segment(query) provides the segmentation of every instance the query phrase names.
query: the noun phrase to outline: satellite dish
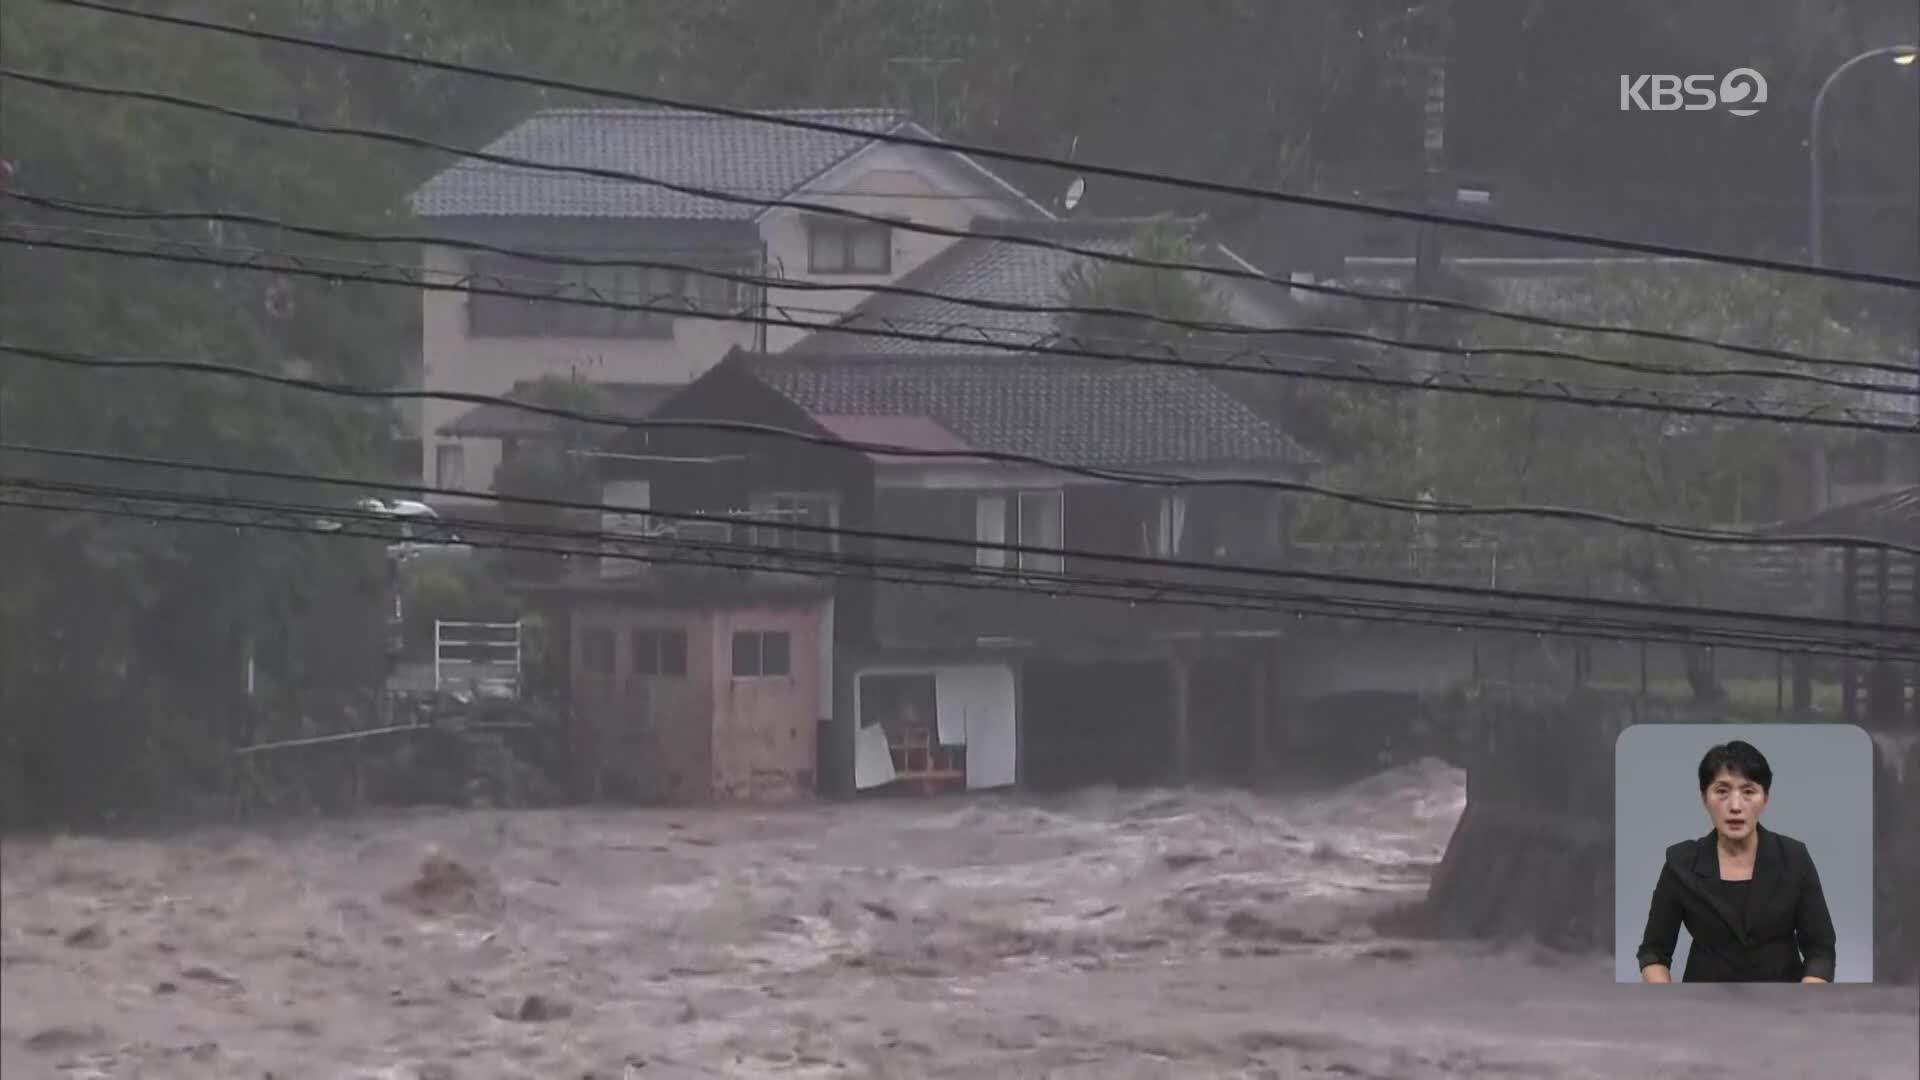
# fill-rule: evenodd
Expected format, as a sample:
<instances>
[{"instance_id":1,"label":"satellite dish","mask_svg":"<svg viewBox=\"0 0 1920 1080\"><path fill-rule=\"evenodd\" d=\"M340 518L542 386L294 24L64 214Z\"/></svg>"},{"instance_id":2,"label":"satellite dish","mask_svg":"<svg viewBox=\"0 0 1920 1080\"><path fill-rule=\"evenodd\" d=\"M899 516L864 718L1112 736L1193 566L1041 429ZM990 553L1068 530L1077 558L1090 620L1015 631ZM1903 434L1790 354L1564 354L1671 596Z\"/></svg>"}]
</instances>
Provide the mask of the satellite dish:
<instances>
[{"instance_id":1,"label":"satellite dish","mask_svg":"<svg viewBox=\"0 0 1920 1080\"><path fill-rule=\"evenodd\" d=\"M1065 211L1071 213L1083 199L1086 188L1086 183L1083 177L1076 177L1070 183L1062 199L1062 206Z\"/></svg>"}]
</instances>

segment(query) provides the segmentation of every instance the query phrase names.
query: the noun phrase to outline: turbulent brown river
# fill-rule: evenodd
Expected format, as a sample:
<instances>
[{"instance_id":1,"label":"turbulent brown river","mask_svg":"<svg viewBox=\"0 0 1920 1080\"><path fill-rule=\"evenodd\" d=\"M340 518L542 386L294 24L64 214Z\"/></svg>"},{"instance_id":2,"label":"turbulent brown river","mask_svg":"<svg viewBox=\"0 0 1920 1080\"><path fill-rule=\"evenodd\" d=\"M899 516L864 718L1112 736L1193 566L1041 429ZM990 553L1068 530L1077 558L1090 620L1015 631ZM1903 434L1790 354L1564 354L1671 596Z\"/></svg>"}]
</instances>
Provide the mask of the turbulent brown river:
<instances>
[{"instance_id":1,"label":"turbulent brown river","mask_svg":"<svg viewBox=\"0 0 1920 1080\"><path fill-rule=\"evenodd\" d=\"M1560 955L1535 947L1399 939L1376 929L1377 916L1419 897L1464 801L1461 773L1429 762L1317 795L1095 790L1062 797L870 801L779 810L588 810L430 813L195 831L157 838L63 837L5 842L0 863L0 1076L28 1078L532 1078L536 1080L707 1078L1689 1077L1913 1077L1920 1074L1920 1035L1913 987L1616 987L1608 957Z\"/></svg>"}]
</instances>

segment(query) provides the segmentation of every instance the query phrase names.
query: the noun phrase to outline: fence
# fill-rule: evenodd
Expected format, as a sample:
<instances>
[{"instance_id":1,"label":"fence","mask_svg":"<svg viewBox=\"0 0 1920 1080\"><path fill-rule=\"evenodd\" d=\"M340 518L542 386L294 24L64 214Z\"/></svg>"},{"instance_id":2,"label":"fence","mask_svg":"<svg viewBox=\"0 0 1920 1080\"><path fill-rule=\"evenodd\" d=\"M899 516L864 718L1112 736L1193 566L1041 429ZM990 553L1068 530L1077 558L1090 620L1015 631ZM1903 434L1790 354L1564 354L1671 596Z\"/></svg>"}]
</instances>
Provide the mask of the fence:
<instances>
[{"instance_id":1,"label":"fence","mask_svg":"<svg viewBox=\"0 0 1920 1080\"><path fill-rule=\"evenodd\" d=\"M1610 639L1538 638L1531 635L1482 632L1474 636L1473 673L1475 684L1535 692L1600 691L1643 703L1706 704L1750 720L1830 719L1869 722L1870 717L1903 716L1920 728L1914 664L1878 664L1827 656L1806 656L1768 650L1706 647ZM1901 726L1897 717L1880 726Z\"/></svg>"},{"instance_id":2,"label":"fence","mask_svg":"<svg viewBox=\"0 0 1920 1080\"><path fill-rule=\"evenodd\" d=\"M1643 582L1623 569L1631 563L1624 555L1568 545L1554 546L1461 532L1432 542L1375 541L1302 543L1294 546L1292 563L1303 568L1406 578L1428 583L1526 590L1545 590L1619 599L1656 599ZM1849 580L1847 552L1785 545L1695 544L1684 547L1690 567L1685 574L1668 559L1655 566L1667 576L1685 580L1689 595L1675 601L1783 613L1840 615L1846 605L1843 583ZM1857 555L1857 573L1852 575L1855 611L1870 613L1884 606L1896 614L1914 610L1914 559L1908 555L1879 560L1876 552ZM1879 572L1885 562L1886 600L1880 600Z\"/></svg>"}]
</instances>

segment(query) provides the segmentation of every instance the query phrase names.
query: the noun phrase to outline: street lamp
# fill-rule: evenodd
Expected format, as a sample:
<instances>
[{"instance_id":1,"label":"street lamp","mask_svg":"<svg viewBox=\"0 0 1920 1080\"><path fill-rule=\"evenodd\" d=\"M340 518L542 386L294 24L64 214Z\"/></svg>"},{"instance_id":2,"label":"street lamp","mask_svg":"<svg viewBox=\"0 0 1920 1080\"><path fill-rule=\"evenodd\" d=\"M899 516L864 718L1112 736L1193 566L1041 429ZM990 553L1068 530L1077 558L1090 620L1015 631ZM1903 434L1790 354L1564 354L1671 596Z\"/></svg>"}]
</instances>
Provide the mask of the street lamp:
<instances>
[{"instance_id":1,"label":"street lamp","mask_svg":"<svg viewBox=\"0 0 1920 1080\"><path fill-rule=\"evenodd\" d=\"M1815 265L1823 265L1822 121L1827 94L1836 81L1848 70L1865 61L1883 56L1891 56L1894 64L1904 67L1913 67L1920 56L1920 46L1904 44L1873 49L1861 53L1840 64L1827 78L1817 93L1812 107L1809 142L1810 186L1809 227L1809 245L1810 261Z\"/></svg>"}]
</instances>

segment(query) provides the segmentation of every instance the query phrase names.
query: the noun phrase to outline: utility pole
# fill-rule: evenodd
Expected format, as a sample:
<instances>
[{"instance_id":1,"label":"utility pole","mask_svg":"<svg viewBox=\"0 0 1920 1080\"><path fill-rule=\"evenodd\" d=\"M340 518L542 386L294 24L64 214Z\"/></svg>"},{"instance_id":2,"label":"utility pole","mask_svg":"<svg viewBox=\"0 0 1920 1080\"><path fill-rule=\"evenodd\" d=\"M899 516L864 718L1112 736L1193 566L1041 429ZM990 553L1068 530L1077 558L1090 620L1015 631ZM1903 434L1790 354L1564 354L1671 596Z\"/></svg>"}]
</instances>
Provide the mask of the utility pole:
<instances>
[{"instance_id":1,"label":"utility pole","mask_svg":"<svg viewBox=\"0 0 1920 1080\"><path fill-rule=\"evenodd\" d=\"M1416 51L1405 58L1424 77L1413 80L1422 90L1422 150L1413 188L1421 208L1431 210L1451 204L1452 199L1443 199L1447 175L1445 146L1447 66L1452 42L1452 15L1449 0L1426 0L1416 19ZM1412 292L1417 296L1433 295L1441 286L1443 258L1440 227L1429 222L1416 225ZM1412 434L1416 476L1425 477L1435 439L1432 397L1427 392L1414 393ZM1417 305L1409 308L1408 338L1417 341L1437 341L1440 328L1437 314ZM1416 381L1431 374L1435 365L1431 354L1411 353L1407 358ZM1426 547L1422 536L1414 547L1416 552Z\"/></svg>"}]
</instances>

